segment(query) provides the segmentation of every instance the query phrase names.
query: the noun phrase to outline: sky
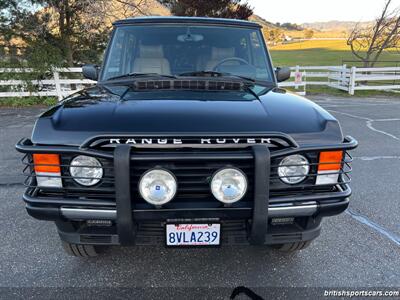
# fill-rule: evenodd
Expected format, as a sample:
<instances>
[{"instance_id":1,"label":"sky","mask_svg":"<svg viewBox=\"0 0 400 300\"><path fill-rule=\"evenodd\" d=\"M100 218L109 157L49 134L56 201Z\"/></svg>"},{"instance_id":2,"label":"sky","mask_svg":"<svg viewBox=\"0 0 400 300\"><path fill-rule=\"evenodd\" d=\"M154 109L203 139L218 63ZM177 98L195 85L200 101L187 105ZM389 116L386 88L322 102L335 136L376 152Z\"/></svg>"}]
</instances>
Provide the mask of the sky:
<instances>
[{"instance_id":1,"label":"sky","mask_svg":"<svg viewBox=\"0 0 400 300\"><path fill-rule=\"evenodd\" d=\"M342 21L371 21L379 14L384 4L385 0L248 0L248 2L254 9L254 13L269 21L274 23L279 22L281 23L286 22L301 24L307 22L313 22L337 20ZM400 7L400 0L393 0L392 7Z\"/></svg>"}]
</instances>

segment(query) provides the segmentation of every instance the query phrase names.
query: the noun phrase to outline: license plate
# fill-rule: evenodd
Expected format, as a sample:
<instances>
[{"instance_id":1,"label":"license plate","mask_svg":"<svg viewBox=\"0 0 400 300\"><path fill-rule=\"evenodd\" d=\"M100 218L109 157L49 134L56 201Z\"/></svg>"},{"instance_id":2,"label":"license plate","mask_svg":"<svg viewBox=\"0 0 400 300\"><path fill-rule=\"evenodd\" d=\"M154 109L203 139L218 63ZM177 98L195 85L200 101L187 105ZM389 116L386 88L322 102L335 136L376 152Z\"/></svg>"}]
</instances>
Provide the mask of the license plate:
<instances>
[{"instance_id":1,"label":"license plate","mask_svg":"<svg viewBox=\"0 0 400 300\"><path fill-rule=\"evenodd\" d=\"M220 224L166 224L166 246L213 246L220 244Z\"/></svg>"}]
</instances>

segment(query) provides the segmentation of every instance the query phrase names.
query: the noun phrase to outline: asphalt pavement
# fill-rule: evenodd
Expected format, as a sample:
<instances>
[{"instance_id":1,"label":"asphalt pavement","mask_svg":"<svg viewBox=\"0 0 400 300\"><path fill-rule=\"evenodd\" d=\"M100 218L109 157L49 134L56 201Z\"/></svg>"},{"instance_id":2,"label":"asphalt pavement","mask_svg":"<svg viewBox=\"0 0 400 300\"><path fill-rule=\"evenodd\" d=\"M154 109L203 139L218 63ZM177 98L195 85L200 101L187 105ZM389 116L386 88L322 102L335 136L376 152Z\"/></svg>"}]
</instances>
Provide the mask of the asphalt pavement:
<instances>
[{"instance_id":1,"label":"asphalt pavement","mask_svg":"<svg viewBox=\"0 0 400 300\"><path fill-rule=\"evenodd\" d=\"M353 195L349 209L341 215L325 219L321 235L309 248L294 254L282 254L263 247L227 247L204 249L167 249L163 246L151 247L112 247L95 259L81 259L67 256L62 250L55 226L49 222L35 220L26 214L21 196L23 192L20 156L14 149L15 143L22 137L29 137L36 117L43 109L38 108L20 109L0 109L0 236L4 239L0 246L0 287L25 289L0 289L0 294L24 298L33 286L38 294L59 291L70 292L75 291L79 297L91 290L106 298L115 295L116 291L125 291L127 296L139 299L146 294L148 298L167 297L180 292L192 295L195 299L229 299L229 293L234 287L245 286L257 290L267 287L283 288L284 292L289 287L321 287L325 289L345 288L350 289L400 289L400 104L400 97L367 99L315 96L311 99L328 110L341 122L343 132L356 138L360 145L352 154L354 158L352 180ZM108 287L116 288L109 294ZM72 287L82 289L68 290ZM141 289L132 291L132 287Z\"/></svg>"}]
</instances>

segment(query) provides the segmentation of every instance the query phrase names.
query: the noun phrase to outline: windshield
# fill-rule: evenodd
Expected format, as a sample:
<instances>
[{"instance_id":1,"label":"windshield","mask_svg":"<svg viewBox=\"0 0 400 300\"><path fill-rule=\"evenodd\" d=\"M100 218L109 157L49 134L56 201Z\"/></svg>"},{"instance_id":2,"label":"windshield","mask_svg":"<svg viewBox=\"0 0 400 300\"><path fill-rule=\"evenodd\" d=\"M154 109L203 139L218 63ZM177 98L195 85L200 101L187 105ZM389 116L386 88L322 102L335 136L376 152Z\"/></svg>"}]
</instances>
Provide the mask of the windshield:
<instances>
[{"instance_id":1,"label":"windshield","mask_svg":"<svg viewBox=\"0 0 400 300\"><path fill-rule=\"evenodd\" d=\"M221 26L164 25L136 26L124 26L116 28L110 45L102 73L101 80L106 80L115 77L133 73L147 73L178 76L187 73L206 71L212 71L242 76L261 81L273 81L268 58L259 29Z\"/></svg>"}]
</instances>

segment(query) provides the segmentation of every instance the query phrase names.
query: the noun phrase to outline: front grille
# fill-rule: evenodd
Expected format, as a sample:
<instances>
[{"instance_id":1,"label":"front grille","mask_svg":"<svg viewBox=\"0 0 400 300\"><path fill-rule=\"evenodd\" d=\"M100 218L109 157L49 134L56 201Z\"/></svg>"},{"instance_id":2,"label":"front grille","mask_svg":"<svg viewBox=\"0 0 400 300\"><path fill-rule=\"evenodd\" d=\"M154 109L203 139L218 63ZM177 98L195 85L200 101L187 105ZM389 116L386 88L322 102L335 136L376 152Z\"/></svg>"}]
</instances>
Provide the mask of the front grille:
<instances>
[{"instance_id":1,"label":"front grille","mask_svg":"<svg viewBox=\"0 0 400 300\"><path fill-rule=\"evenodd\" d=\"M248 181L248 189L246 194L242 201L249 201L253 198L254 172L254 165L252 159L245 160L223 159L217 161L199 160L194 159L186 161L166 161L162 160L142 161L134 162L131 166L131 173L132 187L135 199L142 199L138 191L138 186L140 178L147 170L155 168L162 168L171 171L177 179L178 185L178 191L173 201L187 201L189 199L192 201L209 201L216 202L210 190L210 184L213 174L223 167L235 167L240 169L246 174Z\"/></svg>"}]
</instances>

